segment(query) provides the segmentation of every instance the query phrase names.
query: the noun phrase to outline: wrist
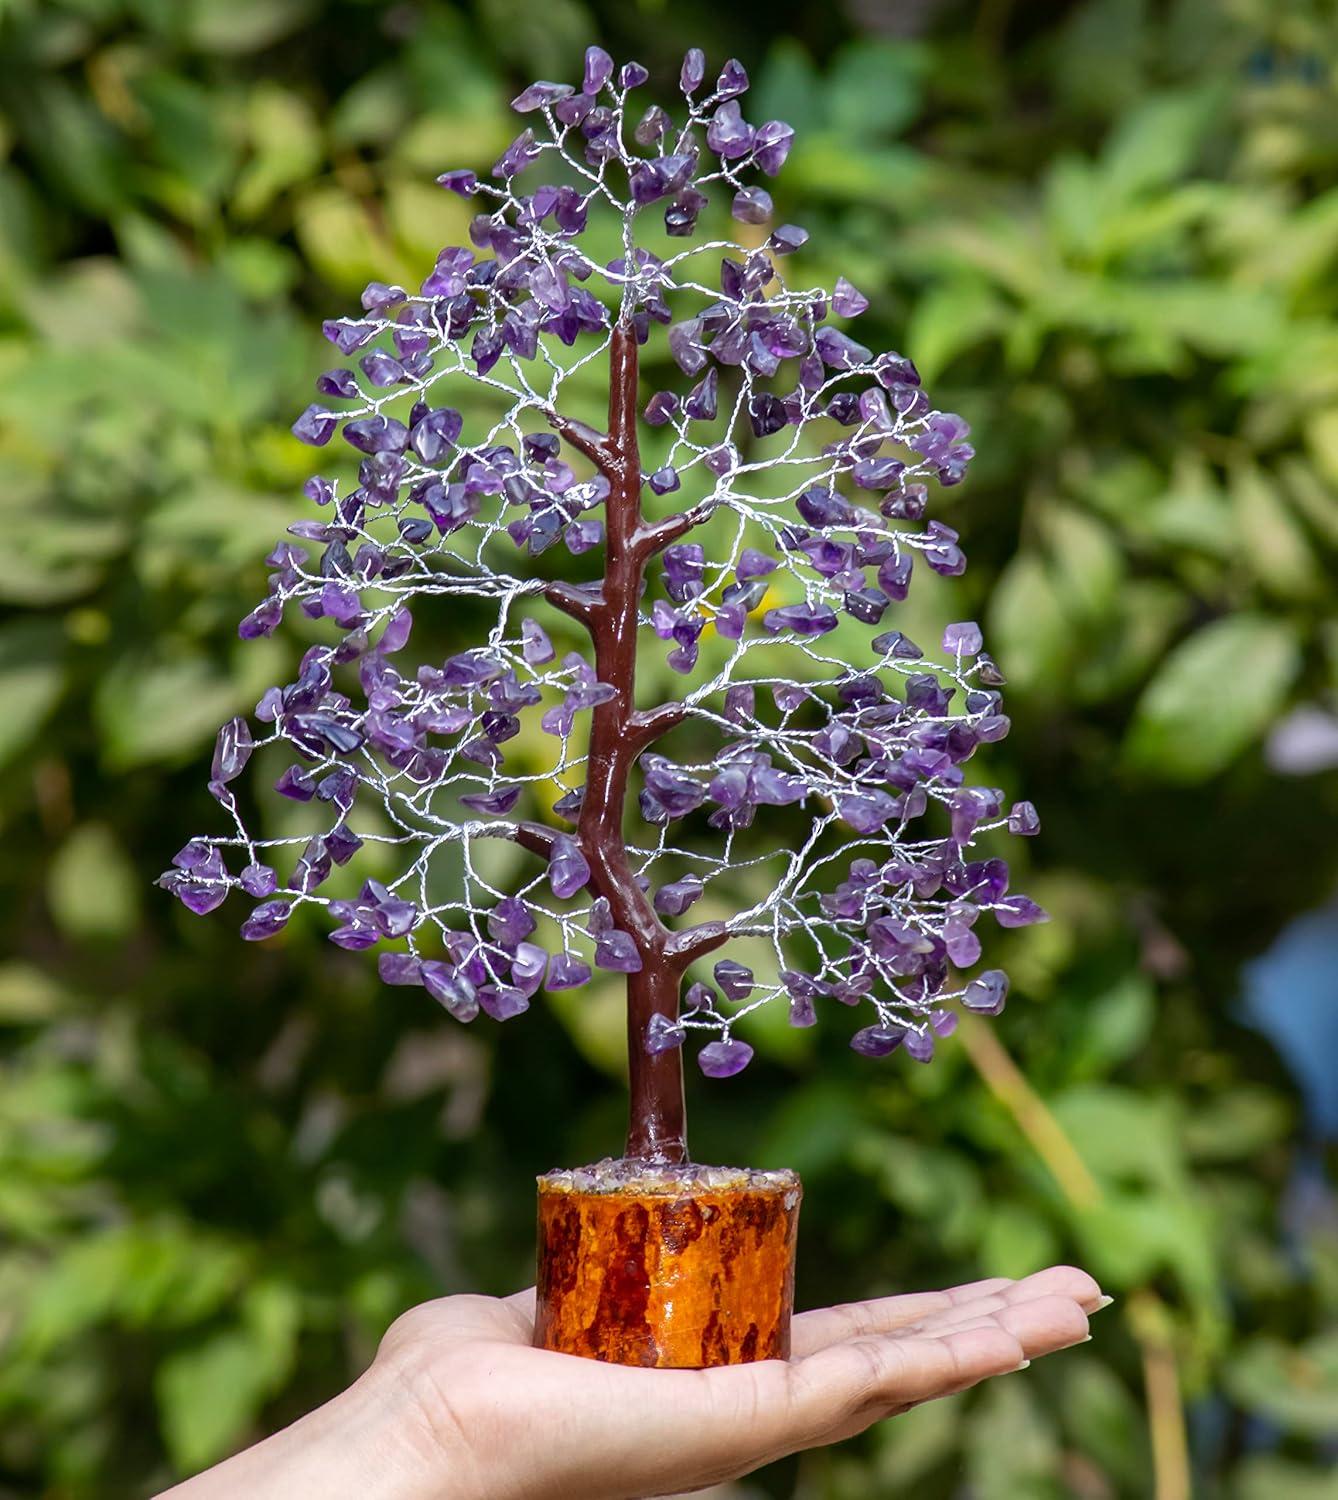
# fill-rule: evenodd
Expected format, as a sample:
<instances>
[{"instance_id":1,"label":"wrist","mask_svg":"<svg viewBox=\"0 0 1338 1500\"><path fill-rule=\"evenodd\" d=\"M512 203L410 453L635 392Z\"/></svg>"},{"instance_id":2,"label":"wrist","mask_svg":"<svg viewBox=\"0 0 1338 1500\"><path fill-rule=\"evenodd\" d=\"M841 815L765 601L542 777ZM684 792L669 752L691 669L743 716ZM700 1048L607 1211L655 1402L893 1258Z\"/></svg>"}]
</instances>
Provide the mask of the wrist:
<instances>
[{"instance_id":1,"label":"wrist","mask_svg":"<svg viewBox=\"0 0 1338 1500\"><path fill-rule=\"evenodd\" d=\"M457 1500L465 1497L452 1486L447 1454L409 1387L392 1370L376 1364L337 1397L254 1446L166 1492L158 1500L233 1500L244 1494L251 1500L291 1500L298 1495L320 1496L324 1500Z\"/></svg>"}]
</instances>

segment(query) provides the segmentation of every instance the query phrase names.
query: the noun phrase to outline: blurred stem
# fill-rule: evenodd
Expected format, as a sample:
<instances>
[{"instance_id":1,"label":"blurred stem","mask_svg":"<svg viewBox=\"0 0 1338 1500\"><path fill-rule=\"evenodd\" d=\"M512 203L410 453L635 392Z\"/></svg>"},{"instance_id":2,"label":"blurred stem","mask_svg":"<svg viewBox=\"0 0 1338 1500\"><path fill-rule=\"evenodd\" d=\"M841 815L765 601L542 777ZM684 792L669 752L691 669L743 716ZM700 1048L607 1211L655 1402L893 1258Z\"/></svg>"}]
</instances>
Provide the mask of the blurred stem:
<instances>
[{"instance_id":1,"label":"blurred stem","mask_svg":"<svg viewBox=\"0 0 1338 1500\"><path fill-rule=\"evenodd\" d=\"M1156 1488L1156 1500L1191 1500L1191 1480L1188 1444L1176 1360L1165 1308L1158 1296L1145 1288L1130 1295L1127 1315L1141 1351Z\"/></svg>"},{"instance_id":2,"label":"blurred stem","mask_svg":"<svg viewBox=\"0 0 1338 1500\"><path fill-rule=\"evenodd\" d=\"M964 1016L959 1032L967 1055L989 1090L1012 1115L1019 1129L1042 1159L1072 1207L1081 1211L1097 1207L1102 1197L1100 1185L1048 1106L1031 1085L989 1024ZM1144 1287L1129 1295L1126 1318L1140 1350L1155 1481L1154 1500L1190 1500L1192 1490L1187 1436L1177 1363L1166 1308L1154 1292Z\"/></svg>"},{"instance_id":3,"label":"blurred stem","mask_svg":"<svg viewBox=\"0 0 1338 1500\"><path fill-rule=\"evenodd\" d=\"M960 1030L968 1057L990 1090L1011 1113L1022 1132L1045 1163L1069 1202L1078 1209L1092 1209L1101 1199L1101 1190L1089 1168L1046 1104L1033 1089L992 1028L972 1018L964 1016Z\"/></svg>"}]
</instances>

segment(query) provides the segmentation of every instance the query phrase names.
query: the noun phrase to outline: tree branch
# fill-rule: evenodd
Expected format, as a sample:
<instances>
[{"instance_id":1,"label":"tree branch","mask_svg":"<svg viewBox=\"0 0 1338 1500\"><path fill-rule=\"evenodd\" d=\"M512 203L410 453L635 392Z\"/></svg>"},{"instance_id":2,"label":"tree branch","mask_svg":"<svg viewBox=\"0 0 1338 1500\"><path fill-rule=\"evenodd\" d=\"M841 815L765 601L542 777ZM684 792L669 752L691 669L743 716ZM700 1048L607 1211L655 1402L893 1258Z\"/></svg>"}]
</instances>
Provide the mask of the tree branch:
<instances>
[{"instance_id":1,"label":"tree branch","mask_svg":"<svg viewBox=\"0 0 1338 1500\"><path fill-rule=\"evenodd\" d=\"M733 934L726 922L716 921L703 924L671 935L666 948L666 955L680 972L684 971L691 963L724 945Z\"/></svg>"},{"instance_id":2,"label":"tree branch","mask_svg":"<svg viewBox=\"0 0 1338 1500\"><path fill-rule=\"evenodd\" d=\"M705 520L709 514L710 507L701 505L676 513L650 527L641 527L636 538L636 546L642 560L646 560L660 552Z\"/></svg>"},{"instance_id":3,"label":"tree branch","mask_svg":"<svg viewBox=\"0 0 1338 1500\"><path fill-rule=\"evenodd\" d=\"M550 857L556 835L556 831L541 824L525 821L516 824L508 836L527 850L545 859Z\"/></svg>"},{"instance_id":4,"label":"tree branch","mask_svg":"<svg viewBox=\"0 0 1338 1500\"><path fill-rule=\"evenodd\" d=\"M586 423L565 416L553 409L545 409L545 418L557 434L573 448L595 464L600 471L606 474L612 457L608 437Z\"/></svg>"},{"instance_id":5,"label":"tree branch","mask_svg":"<svg viewBox=\"0 0 1338 1500\"><path fill-rule=\"evenodd\" d=\"M592 623L595 605L598 601L594 596L576 586L561 582L552 582L545 587L543 596L550 605L578 621L589 628Z\"/></svg>"},{"instance_id":6,"label":"tree branch","mask_svg":"<svg viewBox=\"0 0 1338 1500\"><path fill-rule=\"evenodd\" d=\"M629 739L633 748L631 752L634 756L678 725L686 718L688 711L684 704L671 701L652 710L640 711L633 714L629 723Z\"/></svg>"}]
</instances>

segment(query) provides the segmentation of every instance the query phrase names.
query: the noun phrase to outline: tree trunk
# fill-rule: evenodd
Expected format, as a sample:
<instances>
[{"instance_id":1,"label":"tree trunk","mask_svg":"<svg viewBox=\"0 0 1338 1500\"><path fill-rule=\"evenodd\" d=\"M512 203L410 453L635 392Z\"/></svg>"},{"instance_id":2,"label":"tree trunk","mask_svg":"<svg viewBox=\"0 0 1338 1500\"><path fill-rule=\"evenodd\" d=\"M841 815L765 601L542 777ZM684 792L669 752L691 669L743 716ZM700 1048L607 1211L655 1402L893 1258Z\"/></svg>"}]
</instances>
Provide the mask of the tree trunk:
<instances>
[{"instance_id":1,"label":"tree trunk","mask_svg":"<svg viewBox=\"0 0 1338 1500\"><path fill-rule=\"evenodd\" d=\"M629 1125L625 1156L656 1163L679 1164L688 1161L682 1058L682 1049L677 1047L652 1055L646 1051L645 1036L651 1016L658 1013L671 1022L677 1019L681 972L663 956L628 978Z\"/></svg>"}]
</instances>

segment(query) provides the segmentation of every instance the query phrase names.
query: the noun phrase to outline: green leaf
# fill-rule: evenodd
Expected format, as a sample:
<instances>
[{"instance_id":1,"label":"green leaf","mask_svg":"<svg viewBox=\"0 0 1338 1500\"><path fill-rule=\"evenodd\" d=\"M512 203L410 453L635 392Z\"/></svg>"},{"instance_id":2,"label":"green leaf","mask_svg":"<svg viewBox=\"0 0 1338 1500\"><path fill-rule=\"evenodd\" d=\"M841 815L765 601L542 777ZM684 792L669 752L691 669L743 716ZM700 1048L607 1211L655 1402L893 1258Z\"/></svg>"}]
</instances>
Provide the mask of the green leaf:
<instances>
[{"instance_id":1,"label":"green leaf","mask_svg":"<svg viewBox=\"0 0 1338 1500\"><path fill-rule=\"evenodd\" d=\"M41 74L24 98L24 107L18 120L24 139L41 164L48 182L88 213L98 218L112 217L126 202L129 164L124 142L100 112L62 77Z\"/></svg>"},{"instance_id":2,"label":"green leaf","mask_svg":"<svg viewBox=\"0 0 1338 1500\"><path fill-rule=\"evenodd\" d=\"M872 1496L914 1495L917 1481L924 1480L957 1449L967 1428L963 1397L956 1396L923 1403L900 1414L895 1422L880 1422L870 1430L869 1439L876 1447L872 1476L863 1464L852 1476L852 1488L840 1491L840 1500L871 1500ZM739 1500L753 1500L742 1495Z\"/></svg>"},{"instance_id":3,"label":"green leaf","mask_svg":"<svg viewBox=\"0 0 1338 1500\"><path fill-rule=\"evenodd\" d=\"M336 147L356 147L374 144L388 145L407 124L410 114L405 96L403 75L399 68L386 64L363 74L340 99L328 119L329 138Z\"/></svg>"},{"instance_id":4,"label":"green leaf","mask_svg":"<svg viewBox=\"0 0 1338 1500\"><path fill-rule=\"evenodd\" d=\"M1075 690L1085 702L1100 702L1119 696L1141 681L1164 654L1167 642L1183 623L1190 608L1190 600L1178 586L1156 579L1127 579L1115 601L1116 615L1103 629L1079 665L1075 679Z\"/></svg>"},{"instance_id":5,"label":"green leaf","mask_svg":"<svg viewBox=\"0 0 1338 1500\"><path fill-rule=\"evenodd\" d=\"M1146 0L1089 0L1066 13L1066 23L1054 34L1055 60L1052 66L1053 85L1068 105L1084 119L1104 116L1131 105L1144 89L1149 7Z\"/></svg>"},{"instance_id":6,"label":"green leaf","mask_svg":"<svg viewBox=\"0 0 1338 1500\"><path fill-rule=\"evenodd\" d=\"M532 0L480 0L477 10L492 48L513 62L526 77L563 78L573 71L579 72L581 56L592 30L590 17L579 0L546 0L542 6L533 5Z\"/></svg>"},{"instance_id":7,"label":"green leaf","mask_svg":"<svg viewBox=\"0 0 1338 1500\"><path fill-rule=\"evenodd\" d=\"M1105 1085L1087 1085L1069 1089L1051 1101L1055 1116L1095 1177L1108 1183L1140 1183L1176 1191L1184 1182L1176 1119L1165 1103L1128 1090Z\"/></svg>"},{"instance_id":8,"label":"green leaf","mask_svg":"<svg viewBox=\"0 0 1338 1500\"><path fill-rule=\"evenodd\" d=\"M190 45L206 51L228 55L251 53L269 46L295 31L310 16L315 0L231 0L223 7L214 0L183 0L184 27Z\"/></svg>"},{"instance_id":9,"label":"green leaf","mask_svg":"<svg viewBox=\"0 0 1338 1500\"><path fill-rule=\"evenodd\" d=\"M1097 1205L1074 1215L1082 1262L1101 1283L1122 1288L1137 1287L1169 1270L1177 1274L1185 1288L1201 1299L1220 1296L1220 1270L1214 1252L1213 1227L1197 1207L1180 1196L1163 1193L1112 1191Z\"/></svg>"},{"instance_id":10,"label":"green leaf","mask_svg":"<svg viewBox=\"0 0 1338 1500\"><path fill-rule=\"evenodd\" d=\"M610 1077L624 1078L627 1068L627 1027L625 998L621 986L611 981L599 983L597 979L580 991L564 991L547 994L545 999L583 1057Z\"/></svg>"},{"instance_id":11,"label":"green leaf","mask_svg":"<svg viewBox=\"0 0 1338 1500\"><path fill-rule=\"evenodd\" d=\"M286 1362L276 1362L273 1351L253 1328L226 1329L162 1359L154 1374L154 1391L164 1438L170 1455L179 1473L192 1472L217 1461L242 1442L266 1402L286 1373Z\"/></svg>"},{"instance_id":12,"label":"green leaf","mask_svg":"<svg viewBox=\"0 0 1338 1500\"><path fill-rule=\"evenodd\" d=\"M366 207L341 188L330 186L313 189L303 195L296 208L296 233L304 255L328 282L343 289L361 288L370 278L395 279L402 268Z\"/></svg>"},{"instance_id":13,"label":"green leaf","mask_svg":"<svg viewBox=\"0 0 1338 1500\"><path fill-rule=\"evenodd\" d=\"M917 303L906 334L906 347L915 350L915 361L926 381L932 382L958 355L995 336L1005 324L1008 315L1002 301L988 284L977 278L963 278L933 287Z\"/></svg>"},{"instance_id":14,"label":"green leaf","mask_svg":"<svg viewBox=\"0 0 1338 1500\"><path fill-rule=\"evenodd\" d=\"M855 1140L849 1159L875 1177L888 1200L919 1222L932 1224L944 1251L963 1250L978 1237L984 1205L980 1178L973 1164L960 1152L869 1132Z\"/></svg>"},{"instance_id":15,"label":"green leaf","mask_svg":"<svg viewBox=\"0 0 1338 1500\"><path fill-rule=\"evenodd\" d=\"M761 1143L767 1161L786 1164L802 1174L818 1173L836 1166L846 1159L864 1121L858 1098L848 1088L816 1079L789 1094L771 1116Z\"/></svg>"},{"instance_id":16,"label":"green leaf","mask_svg":"<svg viewBox=\"0 0 1338 1500\"><path fill-rule=\"evenodd\" d=\"M457 196L445 193L433 184L415 180L395 180L388 186L386 202L387 219L397 242L410 261L430 263L443 244L466 243L471 213Z\"/></svg>"},{"instance_id":17,"label":"green leaf","mask_svg":"<svg viewBox=\"0 0 1338 1500\"><path fill-rule=\"evenodd\" d=\"M1306 442L1318 470L1330 485L1338 486L1338 411L1331 408L1314 413L1307 422L1305 430Z\"/></svg>"},{"instance_id":18,"label":"green leaf","mask_svg":"<svg viewBox=\"0 0 1338 1500\"><path fill-rule=\"evenodd\" d=\"M924 187L926 170L923 158L910 148L894 144L852 151L844 137L825 129L799 141L785 167L790 192L800 198L810 195L839 200L866 201L904 210L917 200Z\"/></svg>"},{"instance_id":19,"label":"green leaf","mask_svg":"<svg viewBox=\"0 0 1338 1500\"><path fill-rule=\"evenodd\" d=\"M1138 1404L1114 1371L1093 1358L1071 1358L1066 1361L1059 1403L1060 1420L1082 1451L1092 1458L1103 1472L1122 1481L1132 1493L1147 1493L1150 1458L1143 1417Z\"/></svg>"},{"instance_id":20,"label":"green leaf","mask_svg":"<svg viewBox=\"0 0 1338 1500\"><path fill-rule=\"evenodd\" d=\"M296 254L289 248L259 236L249 237L235 236L219 252L218 265L245 298L261 301L269 300L289 292L302 276L303 268Z\"/></svg>"},{"instance_id":21,"label":"green leaf","mask_svg":"<svg viewBox=\"0 0 1338 1500\"><path fill-rule=\"evenodd\" d=\"M1132 537L1165 553L1188 551L1224 561L1235 553L1235 532L1229 502L1202 456L1184 448L1176 454L1169 476L1145 460L1131 456L1113 466L1109 474L1091 476L1086 487L1106 515Z\"/></svg>"},{"instance_id":22,"label":"green leaf","mask_svg":"<svg viewBox=\"0 0 1338 1500\"><path fill-rule=\"evenodd\" d=\"M1121 976L1111 988L1084 1007L1082 1032L1076 1041L1069 1068L1070 1076L1077 1078L1093 1072L1104 1071L1125 1060L1141 1047L1150 1033L1156 1016L1154 987L1147 977L1136 971Z\"/></svg>"},{"instance_id":23,"label":"green leaf","mask_svg":"<svg viewBox=\"0 0 1338 1500\"><path fill-rule=\"evenodd\" d=\"M1240 1465L1230 1492L1231 1500L1304 1500L1338 1500L1338 1473L1334 1473L1329 1465L1309 1466L1295 1460L1265 1455L1246 1457Z\"/></svg>"},{"instance_id":24,"label":"green leaf","mask_svg":"<svg viewBox=\"0 0 1338 1500\"><path fill-rule=\"evenodd\" d=\"M109 258L95 257L76 262L45 282L40 297L35 296L25 303L25 313L49 344L53 355L59 360L59 353L81 338L99 349L133 337L140 314L140 300L133 280L122 265ZM99 317L90 324L88 309L91 304L99 308ZM21 397L21 391L6 392L7 401ZM78 386L68 394L76 397L81 390Z\"/></svg>"},{"instance_id":25,"label":"green leaf","mask_svg":"<svg viewBox=\"0 0 1338 1500\"><path fill-rule=\"evenodd\" d=\"M0 964L0 1024L20 1025L50 1019L66 1008L69 1001L69 994L46 972L34 965L15 960Z\"/></svg>"},{"instance_id":26,"label":"green leaf","mask_svg":"<svg viewBox=\"0 0 1338 1500\"><path fill-rule=\"evenodd\" d=\"M1197 1162L1237 1161L1283 1141L1296 1127L1296 1110L1291 1100L1260 1085L1241 1084L1197 1105L1186 1119L1183 1136L1187 1152Z\"/></svg>"},{"instance_id":27,"label":"green leaf","mask_svg":"<svg viewBox=\"0 0 1338 1500\"><path fill-rule=\"evenodd\" d=\"M1172 781L1199 782L1217 773L1261 736L1283 707L1300 665L1300 645L1293 625L1261 615L1244 613L1214 622L1189 637L1171 652L1140 698L1125 743L1125 758L1132 767Z\"/></svg>"},{"instance_id":28,"label":"green leaf","mask_svg":"<svg viewBox=\"0 0 1338 1500\"><path fill-rule=\"evenodd\" d=\"M1035 552L1022 551L1009 562L996 584L989 608L987 638L990 649L1011 682L1025 692L1056 694L1067 677L1075 645L1071 624L1045 562Z\"/></svg>"},{"instance_id":29,"label":"green leaf","mask_svg":"<svg viewBox=\"0 0 1338 1500\"><path fill-rule=\"evenodd\" d=\"M247 129L254 154L237 180L233 196L233 209L242 218L253 218L263 212L284 189L312 178L322 162L323 149L319 128L306 102L295 93L272 83L259 83L252 92L247 103Z\"/></svg>"},{"instance_id":30,"label":"green leaf","mask_svg":"<svg viewBox=\"0 0 1338 1500\"><path fill-rule=\"evenodd\" d=\"M104 575L103 563L125 546L127 528L116 518L93 517L61 506L53 512L32 510L13 519L7 548L0 550L0 601L16 605L41 606L69 602L90 591Z\"/></svg>"},{"instance_id":31,"label":"green leaf","mask_svg":"<svg viewBox=\"0 0 1338 1500\"><path fill-rule=\"evenodd\" d=\"M1226 1385L1233 1398L1255 1414L1260 1415L1292 1432L1322 1440L1338 1429L1338 1333L1327 1333L1298 1346L1275 1338L1256 1338L1239 1351L1225 1372Z\"/></svg>"},{"instance_id":32,"label":"green leaf","mask_svg":"<svg viewBox=\"0 0 1338 1500\"><path fill-rule=\"evenodd\" d=\"M1278 473L1290 501L1328 545L1338 548L1338 493L1324 483L1311 464L1301 457L1288 457L1278 464ZM1338 425L1334 426L1334 436L1338 440ZM1338 476L1338 462L1332 471Z\"/></svg>"},{"instance_id":33,"label":"green leaf","mask_svg":"<svg viewBox=\"0 0 1338 1500\"><path fill-rule=\"evenodd\" d=\"M825 112L825 93L821 79L808 52L800 41L791 36L780 35L772 44L748 98L754 101L758 119L779 118L790 123L799 137L818 127Z\"/></svg>"},{"instance_id":34,"label":"green leaf","mask_svg":"<svg viewBox=\"0 0 1338 1500\"><path fill-rule=\"evenodd\" d=\"M0 767L10 763L27 749L61 697L64 685L63 642L58 627L46 620L24 620L0 628L0 701L5 707L0 719Z\"/></svg>"},{"instance_id":35,"label":"green leaf","mask_svg":"<svg viewBox=\"0 0 1338 1500\"><path fill-rule=\"evenodd\" d=\"M1002 1201L998 1203L988 1216L981 1242L979 1255L981 1271L985 1275L1021 1278L1051 1263L1057 1251L1056 1237L1050 1226L1033 1206Z\"/></svg>"},{"instance_id":36,"label":"green leaf","mask_svg":"<svg viewBox=\"0 0 1338 1500\"><path fill-rule=\"evenodd\" d=\"M1109 138L1102 154L1101 167L1105 188L1113 196L1121 199L1170 182L1187 171L1197 154L1201 140L1219 112L1222 96L1215 88L1151 96L1123 117Z\"/></svg>"},{"instance_id":37,"label":"green leaf","mask_svg":"<svg viewBox=\"0 0 1338 1500\"><path fill-rule=\"evenodd\" d=\"M161 69L138 79L137 98L149 116L153 157L164 170L150 178L152 196L189 221L203 221L213 209L236 165L237 149L223 119L218 96L191 81Z\"/></svg>"},{"instance_id":38,"label":"green leaf","mask_svg":"<svg viewBox=\"0 0 1338 1500\"><path fill-rule=\"evenodd\" d=\"M1254 464L1242 464L1233 471L1230 489L1240 541L1242 561L1271 593L1284 602L1300 596L1312 598L1322 594L1328 586L1304 534L1281 497L1281 483Z\"/></svg>"},{"instance_id":39,"label":"green leaf","mask_svg":"<svg viewBox=\"0 0 1338 1500\"><path fill-rule=\"evenodd\" d=\"M156 555L161 552L161 567L166 575L182 567L182 558L207 559L212 566L239 573L250 568L284 530L291 515L291 504L223 483L210 475L201 475L195 487L185 487L155 508L145 527L140 560L147 569L159 560Z\"/></svg>"},{"instance_id":40,"label":"green leaf","mask_svg":"<svg viewBox=\"0 0 1338 1500\"><path fill-rule=\"evenodd\" d=\"M1069 253L1088 257L1096 247L1101 226L1100 184L1092 165L1081 156L1062 156L1052 164L1044 180L1043 201L1047 224L1056 241Z\"/></svg>"},{"instance_id":41,"label":"green leaf","mask_svg":"<svg viewBox=\"0 0 1338 1500\"><path fill-rule=\"evenodd\" d=\"M174 759L185 752L202 748L237 706L238 688L227 678L219 674L202 658L190 658L169 662L138 662L126 657L100 682L94 698L94 714L102 735L103 752L109 766L116 770L151 762Z\"/></svg>"},{"instance_id":42,"label":"green leaf","mask_svg":"<svg viewBox=\"0 0 1338 1500\"><path fill-rule=\"evenodd\" d=\"M132 1224L108 1230L67 1244L43 1274L23 1311L18 1348L22 1353L40 1356L100 1324L117 1319L138 1326L155 1323L173 1328L211 1314L235 1288L246 1264L240 1252L226 1242L172 1223Z\"/></svg>"},{"instance_id":43,"label":"green leaf","mask_svg":"<svg viewBox=\"0 0 1338 1500\"><path fill-rule=\"evenodd\" d=\"M85 941L123 938L133 930L138 916L140 876L113 833L102 823L86 823L77 828L60 848L52 862L47 881L48 903L57 925L70 937Z\"/></svg>"},{"instance_id":44,"label":"green leaf","mask_svg":"<svg viewBox=\"0 0 1338 1500\"><path fill-rule=\"evenodd\" d=\"M4 273L4 283L0 287L0 306L10 306L16 291L26 282L40 260L42 247L41 224L41 206L32 184L6 164L0 164L0 268Z\"/></svg>"},{"instance_id":45,"label":"green leaf","mask_svg":"<svg viewBox=\"0 0 1338 1500\"><path fill-rule=\"evenodd\" d=\"M915 116L919 106L922 80L928 63L925 49L911 42L873 41L866 39L855 45L845 47L838 53L829 71L826 94L830 127L846 141L877 140L902 131Z\"/></svg>"},{"instance_id":46,"label":"green leaf","mask_svg":"<svg viewBox=\"0 0 1338 1500\"><path fill-rule=\"evenodd\" d=\"M1049 1413L1043 1410L1026 1382L1006 1379L989 1383L966 1431L968 1485L972 1495L980 1500L1050 1500L1055 1494L1054 1483L1059 1479L1059 1440Z\"/></svg>"},{"instance_id":47,"label":"green leaf","mask_svg":"<svg viewBox=\"0 0 1338 1500\"><path fill-rule=\"evenodd\" d=\"M1117 605L1125 570L1122 552L1109 528L1095 517L1074 507L1053 502L1035 507L1036 524L1049 559L1049 572L1061 609L1070 620L1092 627L1109 621Z\"/></svg>"}]
</instances>

